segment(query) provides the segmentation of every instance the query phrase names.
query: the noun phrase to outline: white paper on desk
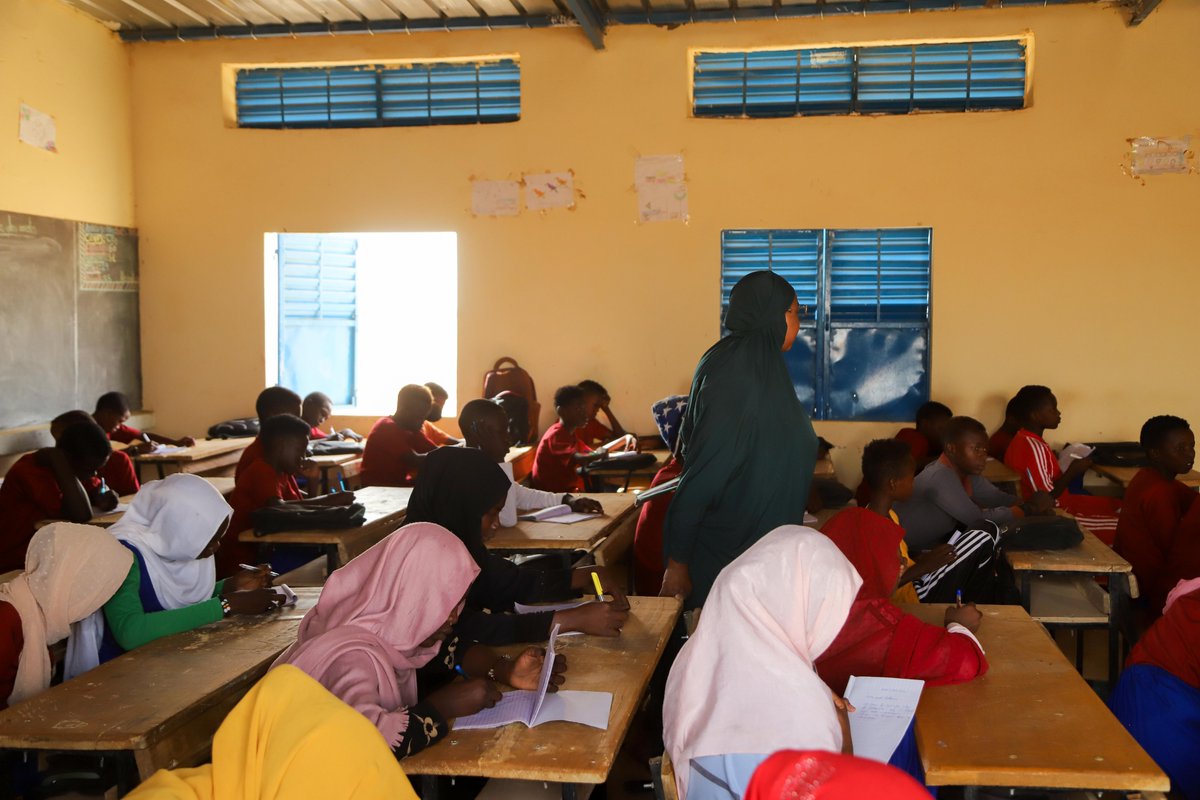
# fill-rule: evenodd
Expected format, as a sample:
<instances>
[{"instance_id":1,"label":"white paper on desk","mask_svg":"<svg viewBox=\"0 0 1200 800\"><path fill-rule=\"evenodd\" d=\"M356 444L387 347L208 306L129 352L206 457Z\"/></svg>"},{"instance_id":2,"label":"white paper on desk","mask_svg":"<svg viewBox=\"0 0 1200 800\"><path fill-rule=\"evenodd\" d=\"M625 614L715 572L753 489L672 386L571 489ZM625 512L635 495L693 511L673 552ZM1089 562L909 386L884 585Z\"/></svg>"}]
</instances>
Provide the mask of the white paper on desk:
<instances>
[{"instance_id":1,"label":"white paper on desk","mask_svg":"<svg viewBox=\"0 0 1200 800\"><path fill-rule=\"evenodd\" d=\"M546 612L555 612L563 610L570 610L594 602L594 600L582 600L559 603L551 603L531 605L519 603L514 603L514 610L516 614L526 614Z\"/></svg>"},{"instance_id":2,"label":"white paper on desk","mask_svg":"<svg viewBox=\"0 0 1200 800\"><path fill-rule=\"evenodd\" d=\"M522 514L518 518L523 521L550 522L560 524L571 524L599 517L600 514L575 513L568 505L561 504L559 505Z\"/></svg>"},{"instance_id":3,"label":"white paper on desk","mask_svg":"<svg viewBox=\"0 0 1200 800\"><path fill-rule=\"evenodd\" d=\"M602 461L593 463L599 464L610 463L614 462L619 463L623 461L635 460L641 457L641 453L631 450L611 453Z\"/></svg>"},{"instance_id":4,"label":"white paper on desk","mask_svg":"<svg viewBox=\"0 0 1200 800\"><path fill-rule=\"evenodd\" d=\"M854 755L884 763L889 761L911 723L924 686L924 681L893 678L851 676L844 696L857 709L849 714Z\"/></svg>"},{"instance_id":5,"label":"white paper on desk","mask_svg":"<svg viewBox=\"0 0 1200 800\"><path fill-rule=\"evenodd\" d=\"M1060 469L1066 471L1069 467L1072 461L1087 458L1094 452L1095 448L1081 443L1076 443L1072 444L1067 444L1060 453L1058 458Z\"/></svg>"},{"instance_id":6,"label":"white paper on desk","mask_svg":"<svg viewBox=\"0 0 1200 800\"><path fill-rule=\"evenodd\" d=\"M803 524L810 527L815 525L819 522L818 518L814 515L806 511L803 518Z\"/></svg>"},{"instance_id":7,"label":"white paper on desk","mask_svg":"<svg viewBox=\"0 0 1200 800\"><path fill-rule=\"evenodd\" d=\"M298 598L294 591L286 584L279 584L271 587L274 592L283 596L285 599L281 607L289 607L294 606L298 603Z\"/></svg>"},{"instance_id":8,"label":"white paper on desk","mask_svg":"<svg viewBox=\"0 0 1200 800\"><path fill-rule=\"evenodd\" d=\"M151 451L153 455L169 455L185 451L189 448L188 447L169 445L158 445Z\"/></svg>"}]
</instances>

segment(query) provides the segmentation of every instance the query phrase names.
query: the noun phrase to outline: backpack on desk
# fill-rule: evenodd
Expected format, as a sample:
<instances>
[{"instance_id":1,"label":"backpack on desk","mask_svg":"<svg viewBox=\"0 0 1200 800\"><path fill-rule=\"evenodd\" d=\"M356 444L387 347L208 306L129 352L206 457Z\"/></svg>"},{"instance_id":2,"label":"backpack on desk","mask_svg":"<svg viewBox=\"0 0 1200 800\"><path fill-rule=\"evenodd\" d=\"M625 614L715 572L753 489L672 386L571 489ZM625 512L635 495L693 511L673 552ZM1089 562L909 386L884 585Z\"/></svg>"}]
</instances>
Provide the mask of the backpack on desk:
<instances>
[{"instance_id":1,"label":"backpack on desk","mask_svg":"<svg viewBox=\"0 0 1200 800\"><path fill-rule=\"evenodd\" d=\"M1139 468L1148 466L1149 462L1145 452L1139 442L1104 442L1102 443L1088 443L1095 449L1091 455L1093 462L1101 466L1122 467L1135 467Z\"/></svg>"},{"instance_id":2,"label":"backpack on desk","mask_svg":"<svg viewBox=\"0 0 1200 800\"><path fill-rule=\"evenodd\" d=\"M1052 515L1029 516L1014 520L1002 529L1000 545L1007 550L1058 550L1067 549L1082 543L1083 535L1076 521L1072 518Z\"/></svg>"},{"instance_id":3,"label":"backpack on desk","mask_svg":"<svg viewBox=\"0 0 1200 800\"><path fill-rule=\"evenodd\" d=\"M287 531L310 530L335 530L361 527L365 522L365 507L358 502L345 506L305 506L287 503L277 505L265 507L252 512L251 519L255 536L260 536Z\"/></svg>"},{"instance_id":4,"label":"backpack on desk","mask_svg":"<svg viewBox=\"0 0 1200 800\"><path fill-rule=\"evenodd\" d=\"M504 392L511 392L524 398L528 404L529 432L527 438L515 443L535 442L539 434L538 421L540 413L540 405L537 400L536 389L533 379L526 370L520 367L516 360L505 355L497 360L492 369L484 374L482 396L486 398L494 398ZM512 366L503 366L507 362Z\"/></svg>"},{"instance_id":5,"label":"backpack on desk","mask_svg":"<svg viewBox=\"0 0 1200 800\"><path fill-rule=\"evenodd\" d=\"M260 431L259 419L255 418L241 418L228 420L215 424L208 429L207 438L212 439L246 438L257 437Z\"/></svg>"}]
</instances>

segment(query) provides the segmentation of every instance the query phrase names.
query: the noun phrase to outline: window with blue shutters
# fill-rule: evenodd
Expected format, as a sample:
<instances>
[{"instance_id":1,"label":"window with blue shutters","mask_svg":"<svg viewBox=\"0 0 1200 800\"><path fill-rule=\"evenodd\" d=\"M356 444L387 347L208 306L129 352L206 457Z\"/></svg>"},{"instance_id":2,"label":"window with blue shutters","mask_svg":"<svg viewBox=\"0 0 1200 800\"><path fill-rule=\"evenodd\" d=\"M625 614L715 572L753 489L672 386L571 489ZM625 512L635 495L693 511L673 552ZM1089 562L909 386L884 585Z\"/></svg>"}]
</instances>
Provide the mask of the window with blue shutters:
<instances>
[{"instance_id":1,"label":"window with blue shutters","mask_svg":"<svg viewBox=\"0 0 1200 800\"><path fill-rule=\"evenodd\" d=\"M815 419L896 421L913 419L918 406L929 398L931 229L904 229L834 230L727 230L722 233L721 253L722 273L721 298L723 319L732 287L742 276L757 270L772 270L791 283L803 308L801 331L785 359L798 396Z\"/></svg>"},{"instance_id":2,"label":"window with blue shutters","mask_svg":"<svg viewBox=\"0 0 1200 800\"><path fill-rule=\"evenodd\" d=\"M238 126L250 128L319 128L405 126L512 122L520 118L520 66L513 58L486 62L415 63L400 65L359 65L301 68L244 68L237 72L235 90Z\"/></svg>"},{"instance_id":3,"label":"window with blue shutters","mask_svg":"<svg viewBox=\"0 0 1200 800\"><path fill-rule=\"evenodd\" d=\"M1025 39L968 42L730 52L695 52L693 62L693 114L699 117L778 117L861 114L904 114L922 111L957 111L1023 109L1027 95L1027 64Z\"/></svg>"}]
</instances>

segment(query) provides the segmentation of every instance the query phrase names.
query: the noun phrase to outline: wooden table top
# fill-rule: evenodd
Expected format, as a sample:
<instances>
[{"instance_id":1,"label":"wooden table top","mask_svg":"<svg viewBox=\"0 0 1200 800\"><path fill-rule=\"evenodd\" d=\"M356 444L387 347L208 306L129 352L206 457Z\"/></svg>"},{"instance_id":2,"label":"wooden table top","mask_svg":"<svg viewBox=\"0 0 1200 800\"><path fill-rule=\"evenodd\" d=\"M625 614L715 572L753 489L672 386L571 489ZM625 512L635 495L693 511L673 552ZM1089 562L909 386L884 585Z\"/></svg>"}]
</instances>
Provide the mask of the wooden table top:
<instances>
[{"instance_id":1,"label":"wooden table top","mask_svg":"<svg viewBox=\"0 0 1200 800\"><path fill-rule=\"evenodd\" d=\"M354 491L355 501L365 506L365 524L357 528L344 529L289 531L255 537L253 530L239 531L238 540L242 542L278 544L341 545L348 540L361 541L373 538L377 541L397 527L403 521L412 491L412 487L368 487Z\"/></svg>"},{"instance_id":2,"label":"wooden table top","mask_svg":"<svg viewBox=\"0 0 1200 800\"><path fill-rule=\"evenodd\" d=\"M451 731L441 742L399 762L407 774L458 775L569 783L604 783L680 612L681 604L676 598L630 597L631 614L619 638L576 636L558 638L556 647L569 661L564 689L613 692L613 698L607 731L567 722L548 722L531 729L518 722L492 730ZM500 648L505 652L517 653L522 646Z\"/></svg>"},{"instance_id":3,"label":"wooden table top","mask_svg":"<svg viewBox=\"0 0 1200 800\"><path fill-rule=\"evenodd\" d=\"M1004 551L1008 562L1015 571L1064 572L1095 574L1132 573L1132 568L1129 563L1085 528L1079 526L1084 538L1081 543L1071 548L1055 550Z\"/></svg>"},{"instance_id":4,"label":"wooden table top","mask_svg":"<svg viewBox=\"0 0 1200 800\"><path fill-rule=\"evenodd\" d=\"M964 684L925 688L916 715L916 734L928 785L1035 787L1130 791L1164 791L1170 782L1069 663L1045 630L1018 606L980 606L984 619L978 635L990 663L988 674ZM914 604L901 607L927 622L942 625L946 605Z\"/></svg>"},{"instance_id":5,"label":"wooden table top","mask_svg":"<svg viewBox=\"0 0 1200 800\"><path fill-rule=\"evenodd\" d=\"M1001 461L993 458L988 458L981 476L993 484L1002 483L1019 483L1021 478L1019 474L1013 470Z\"/></svg>"},{"instance_id":6,"label":"wooden table top","mask_svg":"<svg viewBox=\"0 0 1200 800\"><path fill-rule=\"evenodd\" d=\"M505 461L510 463L518 460L527 455L535 450L534 445L517 445L510 448L508 453L505 458Z\"/></svg>"},{"instance_id":7,"label":"wooden table top","mask_svg":"<svg viewBox=\"0 0 1200 800\"><path fill-rule=\"evenodd\" d=\"M633 502L636 496L631 493L596 493L576 495L580 497L590 497L600 502L605 512L604 516L571 524L521 521L514 527L500 529L494 538L487 542L488 548L494 550L532 551L545 550L586 550L593 544L611 533L634 512Z\"/></svg>"},{"instance_id":8,"label":"wooden table top","mask_svg":"<svg viewBox=\"0 0 1200 800\"><path fill-rule=\"evenodd\" d=\"M240 437L242 438L200 440L193 446L166 454L152 453L137 456L133 459L138 462L153 463L187 463L242 451L255 440L251 437Z\"/></svg>"},{"instance_id":9,"label":"wooden table top","mask_svg":"<svg viewBox=\"0 0 1200 800\"><path fill-rule=\"evenodd\" d=\"M352 453L346 453L322 455L311 455L306 458L322 469L326 469L333 468L357 459L362 458L362 452L356 452Z\"/></svg>"},{"instance_id":10,"label":"wooden table top","mask_svg":"<svg viewBox=\"0 0 1200 800\"><path fill-rule=\"evenodd\" d=\"M158 639L0 713L0 748L71 750L140 750L150 747L232 695L242 696L282 651L294 641L302 615L317 603L319 588L297 588L298 606L256 616L236 616L190 631Z\"/></svg>"},{"instance_id":11,"label":"wooden table top","mask_svg":"<svg viewBox=\"0 0 1200 800\"><path fill-rule=\"evenodd\" d=\"M119 521L124 515L125 511L114 511L110 512L97 512L87 524L102 527L109 527ZM226 497L233 491L235 478L230 477L203 477ZM132 503L136 495L131 494L119 497L119 502L123 505L128 505ZM47 519L37 523L36 527L40 528L57 520Z\"/></svg>"},{"instance_id":12,"label":"wooden table top","mask_svg":"<svg viewBox=\"0 0 1200 800\"><path fill-rule=\"evenodd\" d=\"M1107 466L1093 463L1091 470L1118 483L1123 487L1127 487L1140 468L1132 467ZM1200 472L1192 470L1186 474L1177 476L1177 480L1192 488L1200 488Z\"/></svg>"}]
</instances>

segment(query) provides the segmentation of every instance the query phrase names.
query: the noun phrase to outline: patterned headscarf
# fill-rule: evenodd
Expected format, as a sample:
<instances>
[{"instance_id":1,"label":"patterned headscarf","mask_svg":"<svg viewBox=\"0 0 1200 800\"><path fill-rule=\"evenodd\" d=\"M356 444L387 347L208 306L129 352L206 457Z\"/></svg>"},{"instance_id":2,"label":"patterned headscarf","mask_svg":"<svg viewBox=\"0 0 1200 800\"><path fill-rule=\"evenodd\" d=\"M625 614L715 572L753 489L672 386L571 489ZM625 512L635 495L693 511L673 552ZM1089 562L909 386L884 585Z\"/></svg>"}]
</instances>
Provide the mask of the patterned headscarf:
<instances>
[{"instance_id":1,"label":"patterned headscarf","mask_svg":"<svg viewBox=\"0 0 1200 800\"><path fill-rule=\"evenodd\" d=\"M651 405L655 422L662 437L671 452L675 452L680 427L688 402L688 397L684 395L672 395Z\"/></svg>"}]
</instances>

